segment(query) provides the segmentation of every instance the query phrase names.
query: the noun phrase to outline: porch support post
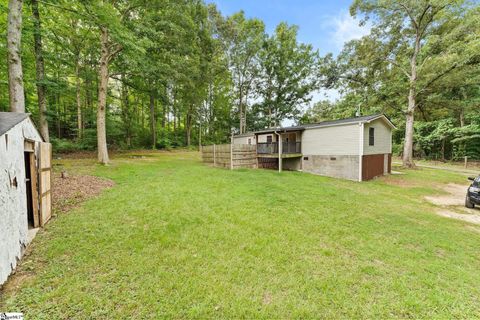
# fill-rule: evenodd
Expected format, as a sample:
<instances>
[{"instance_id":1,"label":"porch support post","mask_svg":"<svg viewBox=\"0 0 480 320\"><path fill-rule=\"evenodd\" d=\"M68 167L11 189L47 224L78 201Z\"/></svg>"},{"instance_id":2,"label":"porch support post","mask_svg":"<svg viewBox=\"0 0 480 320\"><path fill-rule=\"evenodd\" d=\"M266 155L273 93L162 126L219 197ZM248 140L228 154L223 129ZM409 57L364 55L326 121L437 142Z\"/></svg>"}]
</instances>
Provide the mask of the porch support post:
<instances>
[{"instance_id":1,"label":"porch support post","mask_svg":"<svg viewBox=\"0 0 480 320\"><path fill-rule=\"evenodd\" d=\"M216 165L216 146L214 143L213 148L213 158L214 168Z\"/></svg>"},{"instance_id":2,"label":"porch support post","mask_svg":"<svg viewBox=\"0 0 480 320\"><path fill-rule=\"evenodd\" d=\"M258 136L256 133L254 136L255 143L255 147L256 151L255 149L256 165L256 169L259 169L259 165L258 148Z\"/></svg>"},{"instance_id":3,"label":"porch support post","mask_svg":"<svg viewBox=\"0 0 480 320\"><path fill-rule=\"evenodd\" d=\"M364 143L364 123L360 123L359 126L359 142L358 140L359 146L359 152L358 150L359 156L359 165L358 180L360 183L363 179L362 175L363 167L363 163Z\"/></svg>"},{"instance_id":4,"label":"porch support post","mask_svg":"<svg viewBox=\"0 0 480 320\"><path fill-rule=\"evenodd\" d=\"M230 150L230 170L233 170L234 166L233 165L234 158L233 157L233 146L234 144L233 133L231 137Z\"/></svg>"},{"instance_id":5,"label":"porch support post","mask_svg":"<svg viewBox=\"0 0 480 320\"><path fill-rule=\"evenodd\" d=\"M278 134L278 148L279 166L279 172L282 172L282 156L283 150L282 144L283 146L282 139L282 135L280 134Z\"/></svg>"}]
</instances>

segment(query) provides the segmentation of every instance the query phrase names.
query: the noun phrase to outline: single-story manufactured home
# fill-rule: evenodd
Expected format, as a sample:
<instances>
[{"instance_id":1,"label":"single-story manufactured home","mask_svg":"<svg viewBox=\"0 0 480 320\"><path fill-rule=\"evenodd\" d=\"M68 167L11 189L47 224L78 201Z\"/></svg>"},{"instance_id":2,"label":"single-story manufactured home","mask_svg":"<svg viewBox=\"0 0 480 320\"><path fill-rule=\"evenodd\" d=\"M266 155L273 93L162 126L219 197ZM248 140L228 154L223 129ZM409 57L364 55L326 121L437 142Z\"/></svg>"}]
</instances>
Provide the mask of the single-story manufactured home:
<instances>
[{"instance_id":1,"label":"single-story manufactured home","mask_svg":"<svg viewBox=\"0 0 480 320\"><path fill-rule=\"evenodd\" d=\"M25 249L34 236L39 227L43 226L49 219L51 215L51 145L45 142L27 113L0 112L0 285L4 283L15 268Z\"/></svg>"},{"instance_id":2,"label":"single-story manufactured home","mask_svg":"<svg viewBox=\"0 0 480 320\"><path fill-rule=\"evenodd\" d=\"M232 144L252 144L256 145L259 168L269 168L293 170L300 170L316 174L359 181L365 181L391 172L392 138L392 131L395 127L391 121L383 114L372 115L289 127L272 128L234 136Z\"/></svg>"}]
</instances>

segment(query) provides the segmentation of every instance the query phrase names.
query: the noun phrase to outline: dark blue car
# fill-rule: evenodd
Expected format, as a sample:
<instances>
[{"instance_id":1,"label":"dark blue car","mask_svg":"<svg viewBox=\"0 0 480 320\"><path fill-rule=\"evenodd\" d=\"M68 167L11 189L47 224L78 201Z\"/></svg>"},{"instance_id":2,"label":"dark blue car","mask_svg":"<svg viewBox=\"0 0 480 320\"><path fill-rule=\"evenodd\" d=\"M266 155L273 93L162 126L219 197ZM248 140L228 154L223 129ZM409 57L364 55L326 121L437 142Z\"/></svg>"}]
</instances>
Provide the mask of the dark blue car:
<instances>
[{"instance_id":1,"label":"dark blue car","mask_svg":"<svg viewBox=\"0 0 480 320\"><path fill-rule=\"evenodd\" d=\"M466 197L465 202L465 206L468 208L474 208L476 204L477 205L480 205L480 176L476 177L477 178L469 177L468 179L474 182L469 186Z\"/></svg>"}]
</instances>

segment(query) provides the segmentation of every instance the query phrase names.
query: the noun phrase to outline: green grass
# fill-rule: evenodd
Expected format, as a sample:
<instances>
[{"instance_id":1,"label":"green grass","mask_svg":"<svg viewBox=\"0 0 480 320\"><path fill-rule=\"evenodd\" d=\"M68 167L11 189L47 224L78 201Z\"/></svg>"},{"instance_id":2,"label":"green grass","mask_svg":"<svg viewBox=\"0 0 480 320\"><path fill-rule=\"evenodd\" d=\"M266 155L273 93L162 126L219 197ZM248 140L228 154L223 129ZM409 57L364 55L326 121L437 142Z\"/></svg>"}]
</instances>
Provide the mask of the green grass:
<instances>
[{"instance_id":1,"label":"green grass","mask_svg":"<svg viewBox=\"0 0 480 320\"><path fill-rule=\"evenodd\" d=\"M142 159L118 158L108 167L93 166L87 161L60 160L67 170L83 172L93 170L94 174L114 179L116 186L72 212L59 215L35 238L32 253L23 260L20 272L29 275L22 280L19 288L5 293L0 309L25 312L28 317L37 319L134 318L142 319L171 318L386 318L475 317L480 314L480 232L463 222L438 217L434 212L435 207L423 201L423 195L439 193L443 183L465 181L465 176L452 172L424 169L365 183L359 183L294 172L279 173L265 170L246 170L230 171L201 165L195 153L159 153Z\"/></svg>"}]
</instances>

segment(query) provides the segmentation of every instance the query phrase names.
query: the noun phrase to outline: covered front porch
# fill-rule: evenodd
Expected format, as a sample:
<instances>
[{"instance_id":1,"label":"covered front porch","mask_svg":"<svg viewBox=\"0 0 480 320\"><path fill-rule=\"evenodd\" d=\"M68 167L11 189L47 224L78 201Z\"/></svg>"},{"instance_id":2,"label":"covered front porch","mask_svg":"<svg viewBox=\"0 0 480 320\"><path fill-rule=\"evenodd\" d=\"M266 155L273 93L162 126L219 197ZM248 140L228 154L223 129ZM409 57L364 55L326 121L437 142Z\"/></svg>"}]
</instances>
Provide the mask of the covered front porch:
<instances>
[{"instance_id":1,"label":"covered front porch","mask_svg":"<svg viewBox=\"0 0 480 320\"><path fill-rule=\"evenodd\" d=\"M300 169L300 161L302 154L301 137L303 128L289 128L280 130L272 129L255 132L256 148L259 167L263 168L276 169L282 172L282 169L295 170Z\"/></svg>"},{"instance_id":2,"label":"covered front porch","mask_svg":"<svg viewBox=\"0 0 480 320\"><path fill-rule=\"evenodd\" d=\"M257 155L263 157L278 157L280 153L283 158L297 157L301 156L301 138L302 130L298 129L292 130L285 129L281 131L273 130L267 130L256 132L255 135L257 143Z\"/></svg>"}]
</instances>

